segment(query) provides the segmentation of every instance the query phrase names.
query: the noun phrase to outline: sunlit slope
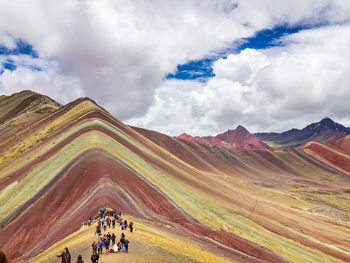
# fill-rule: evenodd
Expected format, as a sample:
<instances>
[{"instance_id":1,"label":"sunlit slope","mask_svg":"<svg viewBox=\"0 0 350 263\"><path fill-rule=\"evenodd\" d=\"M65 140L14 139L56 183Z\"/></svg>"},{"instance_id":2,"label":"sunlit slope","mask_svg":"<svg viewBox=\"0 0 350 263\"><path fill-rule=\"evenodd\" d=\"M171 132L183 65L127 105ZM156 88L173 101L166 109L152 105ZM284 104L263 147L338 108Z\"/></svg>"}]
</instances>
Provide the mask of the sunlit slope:
<instances>
[{"instance_id":1,"label":"sunlit slope","mask_svg":"<svg viewBox=\"0 0 350 263\"><path fill-rule=\"evenodd\" d=\"M270 152L241 150L232 152L226 149L205 146L183 141L163 135L131 128L114 118L104 110L88 99L81 99L62 108L41 124L39 131L32 135L23 143L15 146L5 154L10 155L16 152L16 158L10 158L2 163L0 174L0 245L14 257L19 257L23 260L30 258L42 249L46 249L80 228L80 224L105 203L137 218L148 219L160 225L170 225L178 235L182 235L210 251L239 262L335 262L350 261L350 223L336 214L320 213L317 208L328 208L328 204L309 200L293 189L300 189L300 185L304 186L303 190L312 191L322 189L335 191L350 188L348 179L342 171L323 163L299 150ZM336 208L344 214L345 204Z\"/></svg>"}]
</instances>

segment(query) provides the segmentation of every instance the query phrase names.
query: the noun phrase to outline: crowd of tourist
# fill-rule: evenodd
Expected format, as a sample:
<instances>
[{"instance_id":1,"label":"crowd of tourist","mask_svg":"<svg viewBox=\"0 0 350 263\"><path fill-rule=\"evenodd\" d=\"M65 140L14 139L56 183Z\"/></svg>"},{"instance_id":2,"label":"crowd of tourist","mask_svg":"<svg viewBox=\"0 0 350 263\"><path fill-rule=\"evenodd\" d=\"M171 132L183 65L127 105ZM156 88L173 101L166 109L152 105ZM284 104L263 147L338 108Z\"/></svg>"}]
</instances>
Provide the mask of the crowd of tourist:
<instances>
[{"instance_id":1,"label":"crowd of tourist","mask_svg":"<svg viewBox=\"0 0 350 263\"><path fill-rule=\"evenodd\" d=\"M134 226L133 221L128 224L127 220L122 218L121 213L122 212L112 209L101 208L97 215L94 219L90 218L85 224L90 227L96 221L96 225L94 228L94 235L97 236L97 239L93 240L91 244L92 252L91 259L91 263L98 263L100 258L100 254L106 254L123 252L128 253L129 241L126 237L124 232L122 232L119 241L114 233L110 234L111 230L117 228L115 227L120 227L122 231L129 229L132 233ZM71 263L71 256L68 248L67 247L61 252L63 253L57 255L60 259L60 263ZM81 255L79 255L76 262L81 263L85 263Z\"/></svg>"}]
</instances>

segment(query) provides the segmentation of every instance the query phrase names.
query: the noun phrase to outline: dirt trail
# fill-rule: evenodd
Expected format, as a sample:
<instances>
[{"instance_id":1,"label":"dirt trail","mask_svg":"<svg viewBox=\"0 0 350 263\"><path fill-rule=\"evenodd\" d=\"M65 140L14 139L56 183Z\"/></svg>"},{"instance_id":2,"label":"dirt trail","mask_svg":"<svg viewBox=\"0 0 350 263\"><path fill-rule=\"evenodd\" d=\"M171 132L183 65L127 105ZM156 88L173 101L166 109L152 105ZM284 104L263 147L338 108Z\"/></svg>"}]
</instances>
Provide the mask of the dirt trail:
<instances>
[{"instance_id":1,"label":"dirt trail","mask_svg":"<svg viewBox=\"0 0 350 263\"><path fill-rule=\"evenodd\" d=\"M115 234L118 241L123 231L126 237L129 241L129 253L122 252L105 254L105 249L100 256L99 263L134 262L143 262L147 263L154 262L168 262L172 263L193 262L213 262L228 263L234 261L221 257L210 252L176 236L167 234L158 229L151 226L136 222L134 232L127 230L122 231L120 226L113 228L108 228L105 233L102 229L102 234L110 232ZM92 252L91 245L92 241L97 239L97 235L93 235L96 223L89 227L85 226L80 230L67 237L53 246L29 261L34 263L56 263L60 261L55 255L59 254L66 245L69 249L72 256L72 262L76 262L77 256L82 254L85 263L89 263ZM130 222L129 218L126 219Z\"/></svg>"}]
</instances>

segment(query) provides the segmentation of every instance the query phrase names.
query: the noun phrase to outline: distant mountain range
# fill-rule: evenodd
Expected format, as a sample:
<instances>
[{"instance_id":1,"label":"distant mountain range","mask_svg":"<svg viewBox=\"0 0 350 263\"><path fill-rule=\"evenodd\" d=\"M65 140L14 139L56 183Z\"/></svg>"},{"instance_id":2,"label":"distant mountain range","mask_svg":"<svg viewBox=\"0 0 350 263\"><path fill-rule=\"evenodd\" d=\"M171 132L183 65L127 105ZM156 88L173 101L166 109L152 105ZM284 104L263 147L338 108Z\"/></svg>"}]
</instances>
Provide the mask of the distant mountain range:
<instances>
[{"instance_id":1,"label":"distant mountain range","mask_svg":"<svg viewBox=\"0 0 350 263\"><path fill-rule=\"evenodd\" d=\"M188 134L184 133L178 136L179 139L217 146L223 147L231 149L240 148L252 150L270 150L282 148L292 148L300 146L308 142L323 142L336 140L350 134L350 129L340 124L335 122L329 118L324 118L319 122L311 124L302 129L293 129L280 133L259 133L251 134L246 128L239 126L234 130L229 130L221 134L214 136L194 137Z\"/></svg>"},{"instance_id":2,"label":"distant mountain range","mask_svg":"<svg viewBox=\"0 0 350 263\"><path fill-rule=\"evenodd\" d=\"M319 122L311 124L302 129L292 129L285 132L279 133L258 133L254 134L255 137L274 146L279 148L286 147L290 148L299 146L311 141L316 142L324 142L339 139L346 136L350 134L350 128L345 127L340 124L335 122L329 118L324 118Z\"/></svg>"},{"instance_id":3,"label":"distant mountain range","mask_svg":"<svg viewBox=\"0 0 350 263\"><path fill-rule=\"evenodd\" d=\"M228 148L230 149L241 148L252 150L272 150L272 148L265 143L260 140L252 135L247 129L242 126L238 126L235 130L229 130L221 134L214 136L194 137L190 135L184 133L178 136L177 138L191 141L203 144L207 144L217 146Z\"/></svg>"}]
</instances>

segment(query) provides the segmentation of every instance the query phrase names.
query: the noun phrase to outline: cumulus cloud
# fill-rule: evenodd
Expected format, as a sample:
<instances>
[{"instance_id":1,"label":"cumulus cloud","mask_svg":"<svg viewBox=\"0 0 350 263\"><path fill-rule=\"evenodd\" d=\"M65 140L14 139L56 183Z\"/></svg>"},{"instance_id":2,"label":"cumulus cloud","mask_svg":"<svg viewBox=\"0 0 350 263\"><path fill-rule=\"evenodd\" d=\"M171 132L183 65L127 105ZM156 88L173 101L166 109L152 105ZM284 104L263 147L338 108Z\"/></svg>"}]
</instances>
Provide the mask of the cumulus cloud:
<instances>
[{"instance_id":1,"label":"cumulus cloud","mask_svg":"<svg viewBox=\"0 0 350 263\"><path fill-rule=\"evenodd\" d=\"M42 94L46 94L48 89L54 87L50 95L55 98L59 101L65 103L69 103L72 97L82 97L83 93L80 87L79 82L77 79L70 77L64 77L57 75L53 70L45 71L34 71L29 68L23 67L19 67L14 71L6 70L6 68L1 76L0 74L0 88L3 89L6 87L6 94L9 95L14 93L20 91L28 89L28 87L32 87L32 91L33 90ZM71 90L68 92L66 91Z\"/></svg>"},{"instance_id":2,"label":"cumulus cloud","mask_svg":"<svg viewBox=\"0 0 350 263\"><path fill-rule=\"evenodd\" d=\"M270 106L264 105L271 112L278 103L292 107L293 103L292 99L287 100L280 96L278 102L274 99L273 94L279 95L283 91L271 85L267 77L261 77L263 69L266 76L277 73L282 77L285 71L278 73L278 69L273 67L278 61L277 55L281 55L283 61L283 50L258 51L258 54L251 54L247 51L239 55L231 55L226 62L217 61L214 66L217 77L211 80L205 85L198 83L171 83L163 78L168 73L175 73L177 65L215 54L232 46L236 42L253 35L256 31L282 24L329 24L342 23L349 18L350 9L349 0L308 0L284 1L262 0L216 1L208 0L176 1L126 1L89 0L76 1L64 0L56 1L34 0L36 1L0 0L0 33L0 43L12 48L16 39L22 39L32 45L39 55L38 62L23 57L16 59L17 69L12 72L6 71L0 76L1 90L7 93L24 89L32 89L48 95L64 103L79 96L89 96L119 118L151 128L156 127L148 124L158 121L150 118L165 116L155 112L164 108L171 109L174 113L182 111L192 130L205 131L215 131L213 127L226 126L233 121L227 121L230 112L239 118L239 111L244 113L246 123L256 121L248 116L256 116L256 105L264 98L274 102ZM168 112L161 130L174 133L176 129L167 120L177 118ZM306 39L284 39L287 46L298 48L303 43L307 45ZM31 70L29 62L43 65L42 71ZM190 105L185 105L183 100L177 101L178 94L184 92ZM297 64L283 65L286 70L292 70ZM277 118L271 113L271 124ZM230 67L229 62L238 65ZM315 91L314 96L322 96ZM264 65L258 63L267 63L271 67ZM223 100L215 102L215 98ZM281 79L281 85L286 83Z\"/></svg>"},{"instance_id":3,"label":"cumulus cloud","mask_svg":"<svg viewBox=\"0 0 350 263\"><path fill-rule=\"evenodd\" d=\"M237 54L231 54L225 59L219 59L212 65L216 76L200 86L193 86L193 81L177 83L178 86L187 86L187 92L183 94L186 107L179 103L177 106L186 122L167 116L165 123L166 127L173 125L172 134L178 134L183 131L198 135L216 134L239 124L243 124L252 131L280 131L294 127L302 127L312 121L317 121L326 116L330 116L345 124L349 124L348 102L350 98L350 66L348 62L350 58L350 25L332 26L315 29L305 30L298 33L286 36L279 40L282 45L260 50L246 49ZM154 114L154 117L148 116L146 120L160 119L168 104L173 104L170 97L162 97L151 109L148 114ZM146 126L154 127L152 123L143 122L139 120L132 120ZM156 92L161 94L165 91L161 88Z\"/></svg>"},{"instance_id":4,"label":"cumulus cloud","mask_svg":"<svg viewBox=\"0 0 350 263\"><path fill-rule=\"evenodd\" d=\"M164 76L169 72L173 72L178 64L194 59L198 59L216 49L224 48L227 44L238 38L244 37L254 32L254 30L232 20L225 4L219 4L209 1L191 1L187 2L169 1L153 1L149 2L139 1L102 1L37 1L30 3L19 1L12 1L1 4L7 8L0 10L0 28L9 32L15 37L24 39L34 46L41 57L57 62L57 68L56 75L61 76L73 76L78 78L82 89L86 95L93 98L122 119L141 114L152 104L154 97L154 89L159 86ZM49 86L46 91L50 95L52 91Z\"/></svg>"}]
</instances>

